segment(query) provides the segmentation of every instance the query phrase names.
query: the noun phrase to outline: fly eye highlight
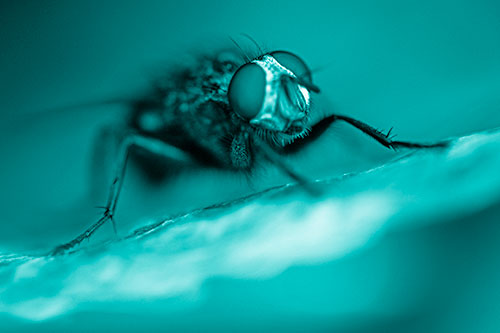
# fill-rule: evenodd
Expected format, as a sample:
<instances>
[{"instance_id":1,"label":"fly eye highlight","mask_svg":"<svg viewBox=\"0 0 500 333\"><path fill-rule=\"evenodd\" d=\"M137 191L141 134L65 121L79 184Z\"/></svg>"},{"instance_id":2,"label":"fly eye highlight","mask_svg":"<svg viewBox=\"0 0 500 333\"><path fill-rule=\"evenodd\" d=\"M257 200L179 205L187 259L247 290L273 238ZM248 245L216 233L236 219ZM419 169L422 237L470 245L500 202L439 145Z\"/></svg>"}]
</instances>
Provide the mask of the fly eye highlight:
<instances>
[{"instance_id":1,"label":"fly eye highlight","mask_svg":"<svg viewBox=\"0 0 500 333\"><path fill-rule=\"evenodd\" d=\"M248 63L239 68L233 76L230 83L228 91L228 96L229 102L234 111L241 117L245 119L250 119L256 116L259 112L264 102L266 85L266 76L264 70L256 64Z\"/></svg>"}]
</instances>

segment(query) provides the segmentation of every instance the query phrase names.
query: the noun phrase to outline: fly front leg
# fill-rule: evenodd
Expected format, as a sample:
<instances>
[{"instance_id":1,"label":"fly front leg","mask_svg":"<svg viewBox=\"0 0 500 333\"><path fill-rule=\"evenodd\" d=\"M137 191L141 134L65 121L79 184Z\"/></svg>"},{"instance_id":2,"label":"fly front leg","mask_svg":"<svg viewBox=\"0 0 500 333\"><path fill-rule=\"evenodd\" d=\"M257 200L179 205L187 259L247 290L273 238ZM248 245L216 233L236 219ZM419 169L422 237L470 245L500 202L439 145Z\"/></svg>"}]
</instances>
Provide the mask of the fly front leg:
<instances>
[{"instance_id":1,"label":"fly front leg","mask_svg":"<svg viewBox=\"0 0 500 333\"><path fill-rule=\"evenodd\" d=\"M312 126L311 132L304 138L297 140L283 148L286 153L294 153L318 140L328 129L331 125L337 121L343 121L361 131L372 138L385 147L391 149L395 150L399 148L421 149L447 147L449 142L444 141L428 144L404 141L394 140L395 135L391 135L391 131L392 129L385 133L365 123L350 117L334 114L324 118Z\"/></svg>"},{"instance_id":2,"label":"fly front leg","mask_svg":"<svg viewBox=\"0 0 500 333\"><path fill-rule=\"evenodd\" d=\"M418 149L427 148L431 148L446 147L448 143L444 142L440 142L432 144L425 144L412 142L393 140L394 136L391 136L392 127L386 134L369 125L365 123L350 117L339 115L333 115L329 117L332 122L336 120L341 120L353 126L368 135L387 148L391 149L404 148L414 148Z\"/></svg>"},{"instance_id":3,"label":"fly front leg","mask_svg":"<svg viewBox=\"0 0 500 333\"><path fill-rule=\"evenodd\" d=\"M104 208L103 216L86 230L70 242L59 246L54 249L50 254L60 254L69 251L86 239L88 239L103 225L110 220L116 233L116 226L113 218L121 191L125 176L128 158L132 147L139 147L153 154L167 158L167 159L177 161L182 163L191 164L193 161L190 154L163 141L150 137L134 133L128 133L122 135L119 145L114 176L109 189L107 202Z\"/></svg>"},{"instance_id":4,"label":"fly front leg","mask_svg":"<svg viewBox=\"0 0 500 333\"><path fill-rule=\"evenodd\" d=\"M313 196L318 196L322 194L317 187L308 179L295 170L294 168L283 160L283 157L278 154L269 147L264 141L257 137L254 138L254 143L262 157L277 167L289 177L295 181L306 191Z\"/></svg>"}]
</instances>

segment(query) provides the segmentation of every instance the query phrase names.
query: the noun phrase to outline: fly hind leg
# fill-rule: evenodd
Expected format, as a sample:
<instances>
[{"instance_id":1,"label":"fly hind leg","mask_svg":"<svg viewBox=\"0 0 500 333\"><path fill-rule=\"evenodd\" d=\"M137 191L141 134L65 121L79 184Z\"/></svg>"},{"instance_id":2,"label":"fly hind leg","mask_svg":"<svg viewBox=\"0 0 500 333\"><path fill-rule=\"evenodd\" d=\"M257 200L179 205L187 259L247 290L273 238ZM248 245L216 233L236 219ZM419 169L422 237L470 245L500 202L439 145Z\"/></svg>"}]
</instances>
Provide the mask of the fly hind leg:
<instances>
[{"instance_id":1,"label":"fly hind leg","mask_svg":"<svg viewBox=\"0 0 500 333\"><path fill-rule=\"evenodd\" d=\"M180 149L160 140L146 136L134 133L121 134L119 142L115 170L112 182L109 189L106 206L103 207L104 211L103 216L86 230L70 242L61 245L56 248L50 253L54 255L61 254L70 251L86 239L88 239L102 226L109 221L111 221L116 232L116 228L113 218L123 183L125 175L129 154L132 147L138 147L156 155L166 157L167 159L189 164L193 162L190 155L186 152Z\"/></svg>"}]
</instances>

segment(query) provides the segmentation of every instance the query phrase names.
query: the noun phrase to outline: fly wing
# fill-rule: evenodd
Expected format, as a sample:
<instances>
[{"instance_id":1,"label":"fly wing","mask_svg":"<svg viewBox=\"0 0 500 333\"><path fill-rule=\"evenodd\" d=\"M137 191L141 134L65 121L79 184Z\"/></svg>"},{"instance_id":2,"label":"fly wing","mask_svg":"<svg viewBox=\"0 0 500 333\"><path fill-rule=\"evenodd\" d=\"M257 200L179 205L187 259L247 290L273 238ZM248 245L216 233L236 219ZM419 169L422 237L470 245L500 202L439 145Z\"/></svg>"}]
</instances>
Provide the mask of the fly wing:
<instances>
[{"instance_id":1,"label":"fly wing","mask_svg":"<svg viewBox=\"0 0 500 333\"><path fill-rule=\"evenodd\" d=\"M12 118L7 126L11 126L15 123L34 124L39 122L42 120L51 119L55 119L67 113L75 116L75 113L82 114L87 114L90 112L103 112L103 107L110 106L117 106L120 108L113 108L108 111L106 110L107 115L114 116L115 112L129 112L132 106L139 101L139 97L124 97L122 98L118 97L116 98L105 99L99 100L72 104L60 107L39 110L16 116Z\"/></svg>"}]
</instances>

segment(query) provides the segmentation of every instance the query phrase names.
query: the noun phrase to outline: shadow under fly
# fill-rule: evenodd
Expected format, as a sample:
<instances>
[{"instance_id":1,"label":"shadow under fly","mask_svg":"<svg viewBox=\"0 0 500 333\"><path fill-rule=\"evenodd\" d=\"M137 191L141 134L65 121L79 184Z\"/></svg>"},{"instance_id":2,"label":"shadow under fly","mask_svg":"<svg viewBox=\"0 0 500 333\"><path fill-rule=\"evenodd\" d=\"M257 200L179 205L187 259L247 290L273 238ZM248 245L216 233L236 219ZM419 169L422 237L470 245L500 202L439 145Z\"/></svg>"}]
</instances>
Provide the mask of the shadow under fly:
<instances>
[{"instance_id":1,"label":"shadow under fly","mask_svg":"<svg viewBox=\"0 0 500 333\"><path fill-rule=\"evenodd\" d=\"M159 79L150 93L127 103L130 110L128 122L124 128L112 130L108 135L114 136L117 147L114 159L116 166L102 217L72 241L55 248L51 253L59 254L69 251L89 237L104 224L110 222L115 226L114 216L131 153L146 173L153 177L167 176L170 164L192 165L240 171L250 176L257 163L268 163L274 165L309 192L314 193L314 188L300 172L285 162L284 155L293 153L312 143L334 122L341 121L351 125L389 149L410 148L414 149L444 147L446 143L425 144L393 140L390 129L386 134L354 118L329 112L320 114L312 102L321 89L313 83L312 72L303 60L292 52L278 50L265 53L257 44L258 53L255 57L246 55L236 43L235 49L199 58L196 66L174 71Z\"/></svg>"}]
</instances>

